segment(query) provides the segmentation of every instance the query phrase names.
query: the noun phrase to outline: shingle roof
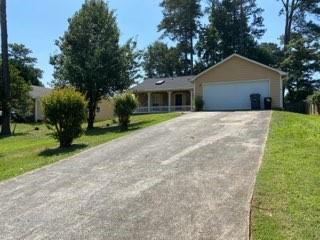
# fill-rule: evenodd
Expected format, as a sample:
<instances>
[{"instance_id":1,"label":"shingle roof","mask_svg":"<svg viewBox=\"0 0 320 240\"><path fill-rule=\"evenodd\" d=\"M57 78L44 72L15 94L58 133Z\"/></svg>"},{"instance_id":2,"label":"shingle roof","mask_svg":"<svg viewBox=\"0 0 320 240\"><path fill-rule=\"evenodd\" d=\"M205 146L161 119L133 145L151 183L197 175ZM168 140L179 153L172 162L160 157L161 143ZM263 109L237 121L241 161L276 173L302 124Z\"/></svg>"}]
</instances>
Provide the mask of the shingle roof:
<instances>
[{"instance_id":1,"label":"shingle roof","mask_svg":"<svg viewBox=\"0 0 320 240\"><path fill-rule=\"evenodd\" d=\"M30 92L30 96L35 99L36 98L40 98L49 94L50 94L53 89L42 87L36 86L32 86L32 90Z\"/></svg>"},{"instance_id":2,"label":"shingle roof","mask_svg":"<svg viewBox=\"0 0 320 240\"><path fill-rule=\"evenodd\" d=\"M194 76L184 76L182 77L159 78L150 78L143 81L143 82L132 88L132 90L139 92L156 91L167 91L174 90L172 91L179 90L191 90L195 87L194 86L192 82ZM161 82L164 82L158 86L157 83L161 83Z\"/></svg>"}]
</instances>

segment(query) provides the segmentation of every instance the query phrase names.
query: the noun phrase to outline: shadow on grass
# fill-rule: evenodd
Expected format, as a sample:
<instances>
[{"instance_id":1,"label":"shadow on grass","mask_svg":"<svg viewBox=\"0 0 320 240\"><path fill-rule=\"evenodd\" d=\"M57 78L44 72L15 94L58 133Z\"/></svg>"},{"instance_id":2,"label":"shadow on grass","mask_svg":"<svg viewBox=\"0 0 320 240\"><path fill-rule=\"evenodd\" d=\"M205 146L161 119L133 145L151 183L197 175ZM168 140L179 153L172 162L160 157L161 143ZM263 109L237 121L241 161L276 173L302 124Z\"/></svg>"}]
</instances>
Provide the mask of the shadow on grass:
<instances>
[{"instance_id":1,"label":"shadow on grass","mask_svg":"<svg viewBox=\"0 0 320 240\"><path fill-rule=\"evenodd\" d=\"M109 127L96 127L85 132L85 135L89 136L93 136L102 135L109 133L117 133L121 132L119 126L111 126ZM146 125L152 122L151 120L149 121L141 121L130 124L129 127L128 131L134 131L142 128Z\"/></svg>"},{"instance_id":2,"label":"shadow on grass","mask_svg":"<svg viewBox=\"0 0 320 240\"><path fill-rule=\"evenodd\" d=\"M71 153L78 150L86 148L89 145L85 144L75 144L68 148L59 148L47 149L43 151L38 154L40 156L48 157L57 155L61 155Z\"/></svg>"},{"instance_id":3,"label":"shadow on grass","mask_svg":"<svg viewBox=\"0 0 320 240\"><path fill-rule=\"evenodd\" d=\"M6 136L0 135L0 140L3 139L7 139L13 137L24 136L28 134L24 132L22 133L13 133L10 135Z\"/></svg>"}]
</instances>

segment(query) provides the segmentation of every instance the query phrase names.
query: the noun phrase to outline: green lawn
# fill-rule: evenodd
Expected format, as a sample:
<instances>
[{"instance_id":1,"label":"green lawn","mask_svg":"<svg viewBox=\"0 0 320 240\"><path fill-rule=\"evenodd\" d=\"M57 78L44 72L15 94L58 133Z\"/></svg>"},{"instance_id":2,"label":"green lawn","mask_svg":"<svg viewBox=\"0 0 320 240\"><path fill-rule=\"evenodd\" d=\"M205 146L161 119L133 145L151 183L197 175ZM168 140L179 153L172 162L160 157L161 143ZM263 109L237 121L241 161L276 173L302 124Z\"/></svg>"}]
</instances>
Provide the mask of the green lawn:
<instances>
[{"instance_id":1,"label":"green lawn","mask_svg":"<svg viewBox=\"0 0 320 240\"><path fill-rule=\"evenodd\" d=\"M58 144L49 134L51 133L44 124L18 124L17 126L15 135L7 138L0 138L0 180L2 180L22 174L26 172L65 158L86 149L97 145L123 136L133 131L153 125L176 117L181 115L181 113L166 113L164 114L136 115L132 117L132 119L129 131L125 132L120 132L117 126L112 126L112 121L99 122L95 124L95 129L88 131L80 138L75 141L73 146L69 149L59 149ZM40 130L34 130L37 126ZM111 125L108 128L107 124Z\"/></svg>"},{"instance_id":2,"label":"green lawn","mask_svg":"<svg viewBox=\"0 0 320 240\"><path fill-rule=\"evenodd\" d=\"M291 239L302 240L316 240L320 239L320 117L283 112L274 112L273 114L270 131L263 163L257 179L252 207L252 222L251 227L252 239L259 240Z\"/></svg>"}]
</instances>

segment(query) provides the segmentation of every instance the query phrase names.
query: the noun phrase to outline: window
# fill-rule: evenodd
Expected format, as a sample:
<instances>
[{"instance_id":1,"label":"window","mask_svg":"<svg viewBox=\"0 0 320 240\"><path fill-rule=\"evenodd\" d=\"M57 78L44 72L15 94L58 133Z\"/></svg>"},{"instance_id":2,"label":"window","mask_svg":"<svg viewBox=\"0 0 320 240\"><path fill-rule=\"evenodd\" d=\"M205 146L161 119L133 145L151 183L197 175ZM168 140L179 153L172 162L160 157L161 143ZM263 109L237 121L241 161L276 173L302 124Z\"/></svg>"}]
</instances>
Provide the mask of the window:
<instances>
[{"instance_id":1,"label":"window","mask_svg":"<svg viewBox=\"0 0 320 240\"><path fill-rule=\"evenodd\" d=\"M97 113L100 113L101 110L100 107L97 107L96 110Z\"/></svg>"},{"instance_id":2,"label":"window","mask_svg":"<svg viewBox=\"0 0 320 240\"><path fill-rule=\"evenodd\" d=\"M152 94L152 105L155 106L160 106L161 104L161 96L163 95L159 94Z\"/></svg>"}]
</instances>

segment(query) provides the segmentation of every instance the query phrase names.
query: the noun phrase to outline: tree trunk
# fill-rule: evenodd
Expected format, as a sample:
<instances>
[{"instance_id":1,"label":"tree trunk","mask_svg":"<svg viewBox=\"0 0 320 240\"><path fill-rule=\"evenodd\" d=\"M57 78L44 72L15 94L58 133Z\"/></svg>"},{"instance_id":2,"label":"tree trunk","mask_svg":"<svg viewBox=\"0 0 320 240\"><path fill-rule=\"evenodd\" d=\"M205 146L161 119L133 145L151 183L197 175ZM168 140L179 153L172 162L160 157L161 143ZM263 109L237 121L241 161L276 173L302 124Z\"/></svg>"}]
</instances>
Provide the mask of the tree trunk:
<instances>
[{"instance_id":1,"label":"tree trunk","mask_svg":"<svg viewBox=\"0 0 320 240\"><path fill-rule=\"evenodd\" d=\"M96 104L94 100L90 99L89 102L89 107L88 105L89 110L88 123L87 129L92 129L94 126L95 115L96 109Z\"/></svg>"},{"instance_id":2,"label":"tree trunk","mask_svg":"<svg viewBox=\"0 0 320 240\"><path fill-rule=\"evenodd\" d=\"M245 55L244 39L244 35L243 22L244 16L243 1L241 0L240 3L240 24L239 28L240 32L239 43L239 52L240 54L245 56L246 54Z\"/></svg>"},{"instance_id":3,"label":"tree trunk","mask_svg":"<svg viewBox=\"0 0 320 240\"><path fill-rule=\"evenodd\" d=\"M188 75L189 69L189 68L188 64L189 66L188 61L188 53L187 49L184 50L186 50L184 54L185 56L185 71L184 75Z\"/></svg>"},{"instance_id":4,"label":"tree trunk","mask_svg":"<svg viewBox=\"0 0 320 240\"><path fill-rule=\"evenodd\" d=\"M191 41L190 44L190 55L191 67L190 65L191 69L191 75L193 75L194 71L194 64L193 66L194 62L194 56L193 41L193 37L191 34L190 41Z\"/></svg>"},{"instance_id":5,"label":"tree trunk","mask_svg":"<svg viewBox=\"0 0 320 240\"><path fill-rule=\"evenodd\" d=\"M2 87L1 85L2 91L2 124L1 135L11 135L10 122L11 107L10 106L10 94L11 96L10 89L9 69L8 58L8 41L7 30L6 7L6 0L1 0L0 6L1 10L0 14L1 28L1 34L2 56Z\"/></svg>"}]
</instances>

